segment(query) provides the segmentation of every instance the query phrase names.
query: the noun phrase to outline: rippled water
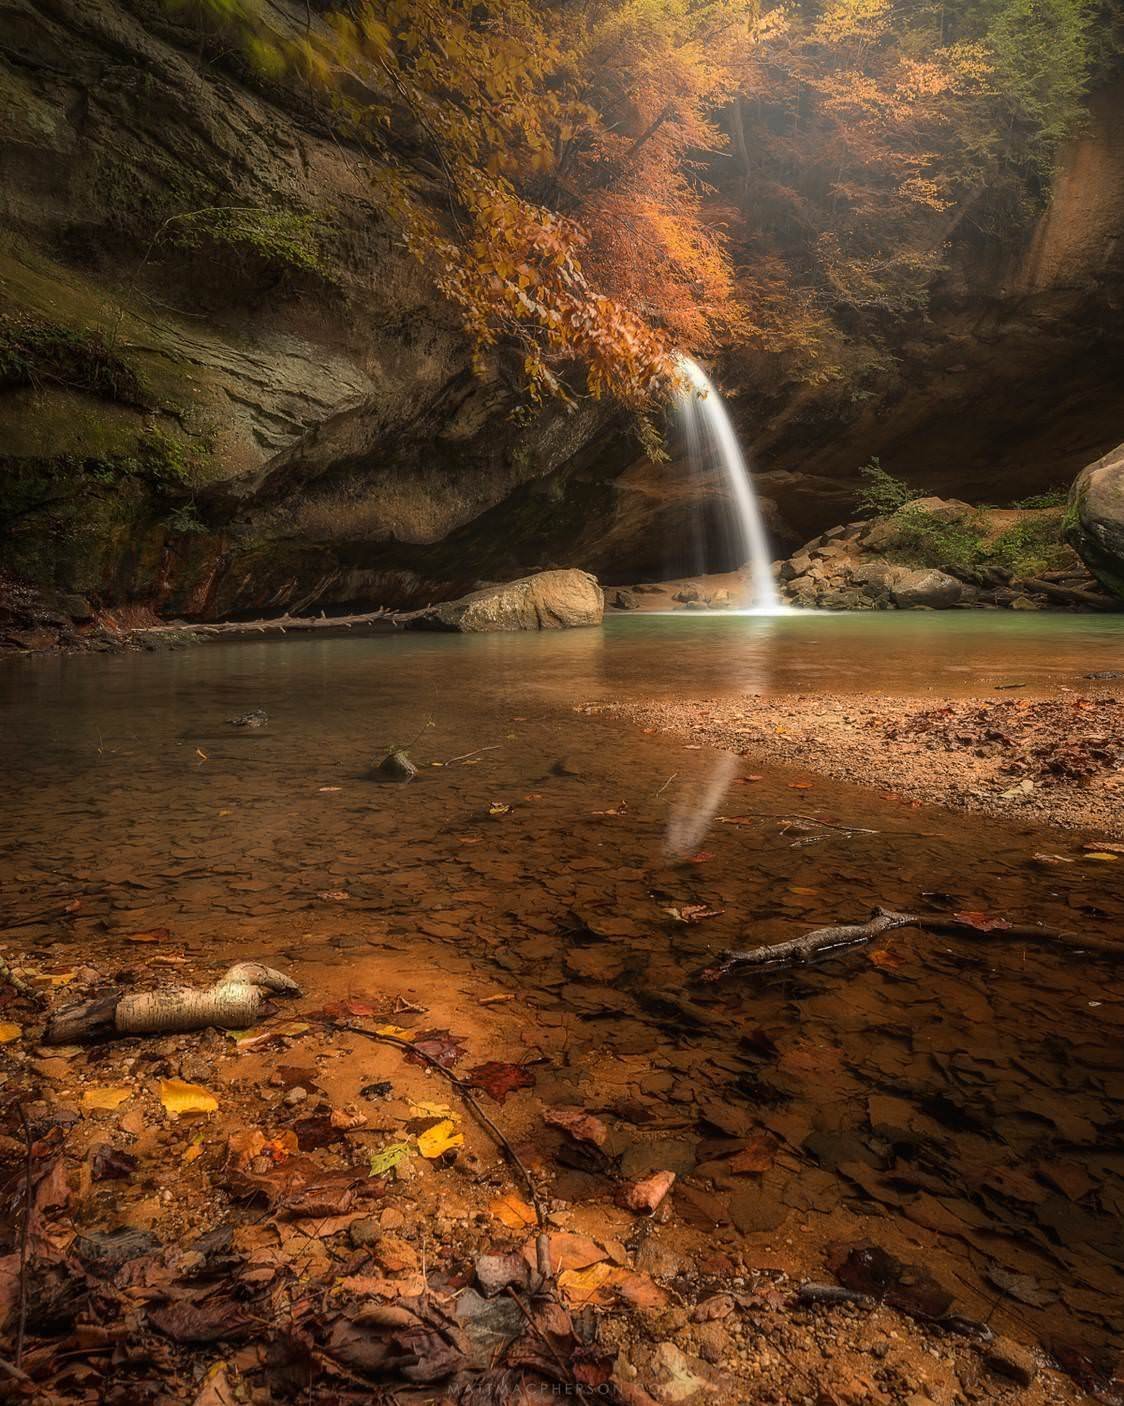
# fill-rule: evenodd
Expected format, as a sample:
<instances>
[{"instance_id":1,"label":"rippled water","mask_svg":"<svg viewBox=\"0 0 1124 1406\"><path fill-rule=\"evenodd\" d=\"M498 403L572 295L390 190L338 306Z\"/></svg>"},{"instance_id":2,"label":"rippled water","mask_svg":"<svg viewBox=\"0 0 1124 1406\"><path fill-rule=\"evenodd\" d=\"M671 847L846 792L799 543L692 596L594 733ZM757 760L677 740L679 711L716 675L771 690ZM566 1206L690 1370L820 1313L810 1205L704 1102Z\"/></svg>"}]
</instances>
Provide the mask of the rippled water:
<instances>
[{"instance_id":1,"label":"rippled water","mask_svg":"<svg viewBox=\"0 0 1124 1406\"><path fill-rule=\"evenodd\" d=\"M704 985L695 978L715 950L862 916L874 905L943 904L1104 935L1124 934L1124 864L1085 859L1079 837L927 810L856 788L768 768L576 713L571 705L609 696L775 689L987 690L998 682L1079 687L1086 672L1124 667L1122 621L1088 617L801 617L786 619L627 619L561 636L310 638L218 644L177 653L12 660L1 671L0 942L73 962L76 954L131 959L123 935L162 924L195 954L288 952L315 998L317 961L351 962L362 990L364 950L385 947L463 972L466 961L506 980L524 1003L551 1072L539 1076L542 1097L604 1109L633 1130L626 1171L668 1166L681 1174L675 1210L721 1238L746 1237L764 1263L794 1255L817 1264L823 1243L866 1238L931 1267L967 1314L1036 1333L1070 1360L1101 1357L1124 1326L1124 994L1119 967L1041 947L904 932L809 971ZM418 735L418 781L396 788L362 779L372 757ZM731 1175L727 1158L766 1132L773 1162L760 1176ZM595 1172L564 1172L557 1193L575 1201L598 1190ZM261 706L271 719L261 731L237 731L224 720ZM696 903L717 915L685 924L668 911ZM831 830L776 818L795 812L835 821ZM1044 850L1074 862L1044 867L1032 857Z\"/></svg>"}]
</instances>

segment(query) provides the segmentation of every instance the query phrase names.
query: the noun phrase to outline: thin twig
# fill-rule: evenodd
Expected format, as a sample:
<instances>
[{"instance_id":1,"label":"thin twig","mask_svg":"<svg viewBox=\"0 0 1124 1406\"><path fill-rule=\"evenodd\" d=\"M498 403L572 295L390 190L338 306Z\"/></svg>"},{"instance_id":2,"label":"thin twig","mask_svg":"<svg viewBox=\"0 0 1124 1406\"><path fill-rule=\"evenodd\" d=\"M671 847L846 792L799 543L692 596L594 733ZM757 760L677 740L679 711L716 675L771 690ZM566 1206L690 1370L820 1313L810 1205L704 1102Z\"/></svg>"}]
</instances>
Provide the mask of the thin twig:
<instances>
[{"instance_id":1,"label":"thin twig","mask_svg":"<svg viewBox=\"0 0 1124 1406\"><path fill-rule=\"evenodd\" d=\"M746 812L743 816L732 817L722 816L716 817L720 823L739 825L746 819L775 819L785 821L797 821L821 827L842 831L848 833L877 834L882 832L870 828L853 825L828 822L806 814L793 813Z\"/></svg>"},{"instance_id":2,"label":"thin twig","mask_svg":"<svg viewBox=\"0 0 1124 1406\"><path fill-rule=\"evenodd\" d=\"M676 772L671 774L659 789L655 792L653 799L658 799L677 777L679 773Z\"/></svg>"},{"instance_id":3,"label":"thin twig","mask_svg":"<svg viewBox=\"0 0 1124 1406\"><path fill-rule=\"evenodd\" d=\"M0 1375L6 1376L15 1381L25 1384L32 1384L32 1378L24 1371L0 1357Z\"/></svg>"},{"instance_id":4,"label":"thin twig","mask_svg":"<svg viewBox=\"0 0 1124 1406\"><path fill-rule=\"evenodd\" d=\"M15 1358L15 1367L21 1369L24 1348L27 1312L27 1268L29 1233L32 1200L33 1144L30 1127L22 1101L17 1106L25 1141L24 1194L24 1204L20 1235L19 1258L19 1300Z\"/></svg>"},{"instance_id":5,"label":"thin twig","mask_svg":"<svg viewBox=\"0 0 1124 1406\"><path fill-rule=\"evenodd\" d=\"M368 1040L377 1040L383 1045L396 1045L408 1055L414 1055L447 1078L491 1135L506 1158L521 1176L529 1194L539 1232L536 1241L536 1255L539 1262L539 1274L545 1279L551 1279L550 1249L547 1239L546 1219L536 1186L511 1143L480 1106L466 1083L426 1050L419 1049L407 1040L398 1039L398 1035L381 1035L376 1031L368 1031L361 1025L339 1025L332 1022L333 1028L357 1035L366 1035Z\"/></svg>"},{"instance_id":6,"label":"thin twig","mask_svg":"<svg viewBox=\"0 0 1124 1406\"><path fill-rule=\"evenodd\" d=\"M491 744L454 757L442 763L445 768L457 762L466 760L488 751L497 749L503 744Z\"/></svg>"}]
</instances>

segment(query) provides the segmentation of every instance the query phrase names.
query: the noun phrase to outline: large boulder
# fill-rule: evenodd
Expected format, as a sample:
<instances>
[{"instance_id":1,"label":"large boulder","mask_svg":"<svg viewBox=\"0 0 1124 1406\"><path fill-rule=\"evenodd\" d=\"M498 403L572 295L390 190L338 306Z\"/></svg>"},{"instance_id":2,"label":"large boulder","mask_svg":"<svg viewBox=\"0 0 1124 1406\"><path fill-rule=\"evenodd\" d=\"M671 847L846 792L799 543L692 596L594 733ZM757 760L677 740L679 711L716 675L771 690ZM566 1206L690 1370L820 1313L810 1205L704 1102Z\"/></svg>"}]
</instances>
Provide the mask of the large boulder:
<instances>
[{"instance_id":1,"label":"large boulder","mask_svg":"<svg viewBox=\"0 0 1124 1406\"><path fill-rule=\"evenodd\" d=\"M1067 538L1098 580L1110 591L1124 599L1124 444L1081 471L1074 483L1070 497L1070 510L1067 516Z\"/></svg>"},{"instance_id":2,"label":"large boulder","mask_svg":"<svg viewBox=\"0 0 1124 1406\"><path fill-rule=\"evenodd\" d=\"M481 589L455 600L430 607L401 618L408 628L454 631L465 633L552 629L598 625L603 621L604 595L595 577L580 569L547 570L536 575Z\"/></svg>"},{"instance_id":3,"label":"large boulder","mask_svg":"<svg viewBox=\"0 0 1124 1406\"><path fill-rule=\"evenodd\" d=\"M942 609L954 606L960 601L963 587L959 581L943 572L933 569L918 570L903 570L894 579L891 588L893 599L899 608L929 608Z\"/></svg>"}]
</instances>

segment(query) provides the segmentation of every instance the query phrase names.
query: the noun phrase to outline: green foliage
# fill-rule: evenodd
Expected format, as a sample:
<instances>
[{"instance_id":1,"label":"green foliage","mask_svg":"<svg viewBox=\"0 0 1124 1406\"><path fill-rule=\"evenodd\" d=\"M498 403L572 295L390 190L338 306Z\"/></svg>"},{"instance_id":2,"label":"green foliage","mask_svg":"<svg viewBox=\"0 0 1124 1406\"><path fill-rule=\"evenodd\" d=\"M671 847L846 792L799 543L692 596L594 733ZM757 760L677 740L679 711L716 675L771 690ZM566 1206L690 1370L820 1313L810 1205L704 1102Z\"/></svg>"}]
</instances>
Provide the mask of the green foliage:
<instances>
[{"instance_id":1,"label":"green foliage","mask_svg":"<svg viewBox=\"0 0 1124 1406\"><path fill-rule=\"evenodd\" d=\"M139 376L106 342L99 332L77 330L26 316L0 315L0 390L51 384L94 394L109 400L139 406L146 404L148 399Z\"/></svg>"},{"instance_id":2,"label":"green foliage","mask_svg":"<svg viewBox=\"0 0 1124 1406\"><path fill-rule=\"evenodd\" d=\"M988 560L1010 571L1014 577L1032 576L1063 566L1071 556L1064 539L1064 515L1049 516L1022 520L1003 532L989 544L987 551Z\"/></svg>"},{"instance_id":3,"label":"green foliage","mask_svg":"<svg viewBox=\"0 0 1124 1406\"><path fill-rule=\"evenodd\" d=\"M1068 488L1059 486L1040 493L1028 496L1013 502L1011 506L1017 509L1043 509L1063 507L1068 503Z\"/></svg>"},{"instance_id":4,"label":"green foliage","mask_svg":"<svg viewBox=\"0 0 1124 1406\"><path fill-rule=\"evenodd\" d=\"M1064 536L1064 515L1060 513L1022 519L991 539L987 534L987 519L981 512L960 520L943 521L916 504L908 504L895 515L895 525L899 530L893 555L909 564L967 571L996 566L1016 578L1031 576L1065 565L1071 557Z\"/></svg>"},{"instance_id":5,"label":"green foliage","mask_svg":"<svg viewBox=\"0 0 1124 1406\"><path fill-rule=\"evenodd\" d=\"M961 0L963 17L982 29L981 38L991 58L996 101L1005 118L1002 157L1012 165L1045 183L1051 176L1058 147L1075 129L1083 118L1083 100L1095 55L1091 0L983 0Z\"/></svg>"},{"instance_id":6,"label":"green foliage","mask_svg":"<svg viewBox=\"0 0 1124 1406\"><path fill-rule=\"evenodd\" d=\"M191 248L216 246L230 249L240 254L248 254L280 269L322 273L324 269L318 234L319 223L315 216L305 212L263 207L258 208L216 206L175 216L168 220L169 238L180 247Z\"/></svg>"},{"instance_id":7,"label":"green foliage","mask_svg":"<svg viewBox=\"0 0 1124 1406\"><path fill-rule=\"evenodd\" d=\"M920 491L912 489L906 482L892 475L882 467L878 457L874 457L858 471L865 484L857 498L858 507L863 512L878 516L893 514L908 503L922 495Z\"/></svg>"},{"instance_id":8,"label":"green foliage","mask_svg":"<svg viewBox=\"0 0 1124 1406\"><path fill-rule=\"evenodd\" d=\"M982 565L986 559L985 536L982 517L974 516L968 519L947 521L939 519L925 509L908 502L895 516L894 522L898 529L897 546L894 553L910 563L923 566L959 568L965 570Z\"/></svg>"}]
</instances>

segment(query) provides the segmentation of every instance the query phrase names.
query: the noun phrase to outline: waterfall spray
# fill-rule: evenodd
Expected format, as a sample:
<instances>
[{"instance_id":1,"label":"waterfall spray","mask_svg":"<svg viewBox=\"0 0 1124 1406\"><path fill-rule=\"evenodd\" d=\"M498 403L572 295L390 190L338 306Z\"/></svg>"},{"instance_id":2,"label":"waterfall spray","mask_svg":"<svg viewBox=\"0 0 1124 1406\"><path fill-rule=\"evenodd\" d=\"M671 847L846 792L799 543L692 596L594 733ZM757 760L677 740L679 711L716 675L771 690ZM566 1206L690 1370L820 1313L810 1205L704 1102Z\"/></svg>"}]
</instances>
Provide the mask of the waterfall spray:
<instances>
[{"instance_id":1,"label":"waterfall spray","mask_svg":"<svg viewBox=\"0 0 1124 1406\"><path fill-rule=\"evenodd\" d=\"M774 582L768 543L751 478L731 422L719 393L699 365L686 356L680 356L677 365L690 384L678 397L677 410L684 423L689 454L693 460L704 453L713 454L721 466L729 487L733 505L733 525L738 539L740 560L749 566L751 590L750 607L765 612L775 612L781 609Z\"/></svg>"}]
</instances>

